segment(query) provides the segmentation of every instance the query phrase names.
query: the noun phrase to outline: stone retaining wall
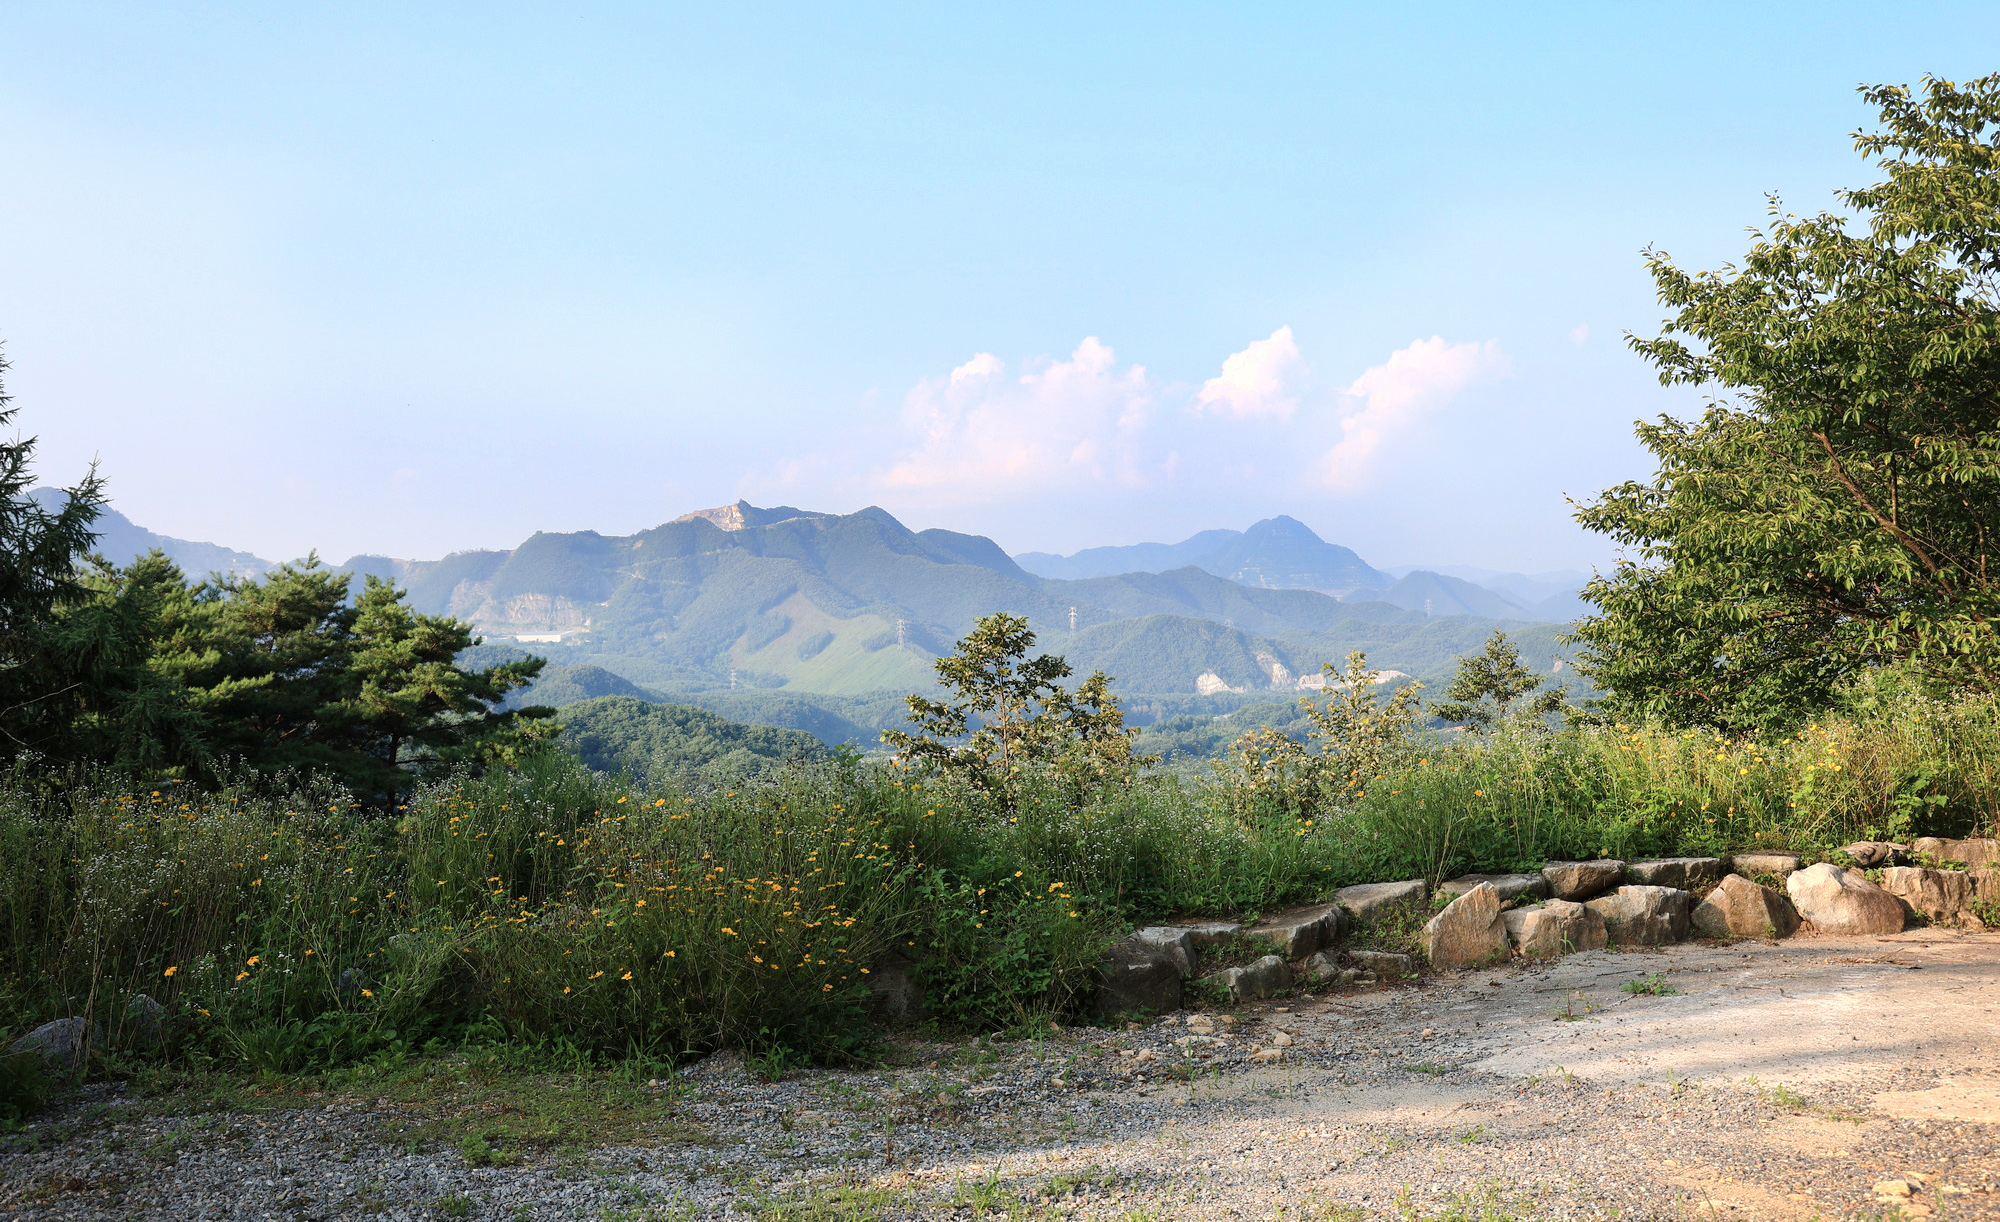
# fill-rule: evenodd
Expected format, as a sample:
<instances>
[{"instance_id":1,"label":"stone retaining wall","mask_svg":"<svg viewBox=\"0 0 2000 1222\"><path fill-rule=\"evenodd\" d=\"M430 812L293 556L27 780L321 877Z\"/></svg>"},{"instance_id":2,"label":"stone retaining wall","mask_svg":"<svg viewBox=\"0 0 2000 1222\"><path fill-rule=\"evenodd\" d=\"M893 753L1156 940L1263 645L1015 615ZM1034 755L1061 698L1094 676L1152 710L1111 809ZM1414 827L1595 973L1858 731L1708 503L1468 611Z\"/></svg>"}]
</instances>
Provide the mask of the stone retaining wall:
<instances>
[{"instance_id":1,"label":"stone retaining wall","mask_svg":"<svg viewBox=\"0 0 2000 1222\"><path fill-rule=\"evenodd\" d=\"M1438 897L1452 897L1423 927L1423 955L1437 971L1621 945L1662 945L1691 938L1785 938L1803 930L1847 934L1895 933L1911 921L1985 928L1987 919L2000 923L2000 841L1924 839L1908 845L1862 841L1839 851L1852 865L1806 862L1797 854L1767 850L1717 857L1549 862L1536 874L1470 874L1439 884ZM1190 979L1238 1001L1271 995L1302 978L1359 985L1416 974L1412 956L1341 948L1343 938L1397 910L1423 912L1432 904L1431 890L1423 879L1355 885L1338 891L1333 902L1271 915L1254 924L1207 921L1142 928L1114 947L1100 971L1097 1009L1101 1015L1179 1010ZM1253 962L1204 972L1203 951L1226 941L1269 948ZM1782 890L1757 880L1781 880Z\"/></svg>"}]
</instances>

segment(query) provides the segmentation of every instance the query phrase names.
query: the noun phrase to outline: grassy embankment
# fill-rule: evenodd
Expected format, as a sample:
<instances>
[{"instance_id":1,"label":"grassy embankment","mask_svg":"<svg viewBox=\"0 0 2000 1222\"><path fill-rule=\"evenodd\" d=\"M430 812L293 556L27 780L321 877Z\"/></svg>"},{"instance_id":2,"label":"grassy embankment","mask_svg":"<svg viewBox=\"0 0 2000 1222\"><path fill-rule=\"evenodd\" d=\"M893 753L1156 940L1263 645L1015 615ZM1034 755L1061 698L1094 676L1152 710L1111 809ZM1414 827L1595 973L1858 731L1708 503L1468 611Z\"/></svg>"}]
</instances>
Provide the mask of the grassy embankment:
<instances>
[{"instance_id":1,"label":"grassy embankment","mask_svg":"<svg viewBox=\"0 0 2000 1222\"><path fill-rule=\"evenodd\" d=\"M114 1051L142 1046L129 998L142 992L167 1006L164 1038L152 1057L278 1072L413 1055L432 1041L552 1046L580 1056L669 1058L735 1045L773 1065L865 1055L869 1042L867 967L889 949L920 963L937 1022L987 1032L1079 1009L1099 950L1134 920L1190 913L1246 913L1320 899L1351 882L1539 865L1546 858L1710 852L1760 846L1826 851L1853 838L1991 829L2000 810L2000 722L1991 703L1910 704L1765 740L1608 728L1442 745L1312 811L1283 806L1239 783L1154 777L1080 797L1030 783L1009 811L885 767L847 761L784 769L728 787L649 791L551 755L514 772L430 786L389 817L359 809L331 788L271 793L81 785L53 792L30 774L0 784L0 996L15 1034L52 1017L92 1014Z\"/></svg>"}]
</instances>

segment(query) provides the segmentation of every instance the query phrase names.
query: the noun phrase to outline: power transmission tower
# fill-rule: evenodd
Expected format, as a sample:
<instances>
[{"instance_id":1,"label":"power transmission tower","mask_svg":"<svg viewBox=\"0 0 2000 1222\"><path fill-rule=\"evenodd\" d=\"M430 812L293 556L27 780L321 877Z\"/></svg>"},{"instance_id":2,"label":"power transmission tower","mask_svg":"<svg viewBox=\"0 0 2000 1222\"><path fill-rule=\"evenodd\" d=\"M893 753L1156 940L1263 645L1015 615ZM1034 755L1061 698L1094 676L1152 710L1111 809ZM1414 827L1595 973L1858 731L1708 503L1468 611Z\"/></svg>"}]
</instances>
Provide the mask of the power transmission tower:
<instances>
[{"instance_id":1,"label":"power transmission tower","mask_svg":"<svg viewBox=\"0 0 2000 1222\"><path fill-rule=\"evenodd\" d=\"M1077 607L1071 606L1068 611L1070 632L1074 633L1076 629L1077 615Z\"/></svg>"},{"instance_id":2,"label":"power transmission tower","mask_svg":"<svg viewBox=\"0 0 2000 1222\"><path fill-rule=\"evenodd\" d=\"M897 622L897 643L899 648L906 646L906 620L899 618Z\"/></svg>"}]
</instances>

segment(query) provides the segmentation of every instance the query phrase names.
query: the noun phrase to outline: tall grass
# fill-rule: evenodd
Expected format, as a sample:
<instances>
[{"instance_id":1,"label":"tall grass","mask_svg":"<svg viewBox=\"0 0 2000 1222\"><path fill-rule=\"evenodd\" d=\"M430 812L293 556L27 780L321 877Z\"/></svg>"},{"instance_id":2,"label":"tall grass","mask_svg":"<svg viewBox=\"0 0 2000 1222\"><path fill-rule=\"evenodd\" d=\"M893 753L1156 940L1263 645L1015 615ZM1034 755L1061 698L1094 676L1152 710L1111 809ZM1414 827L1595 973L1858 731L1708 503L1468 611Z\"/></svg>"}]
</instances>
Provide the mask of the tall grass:
<instances>
[{"instance_id":1,"label":"tall grass","mask_svg":"<svg viewBox=\"0 0 2000 1222\"><path fill-rule=\"evenodd\" d=\"M1769 846L1822 854L1849 840L1991 830L2000 811L2000 722L1990 701L1903 701L1784 736L1739 739L1625 726L1554 732L1514 725L1486 739L1419 740L1398 764L1328 794L1248 789L1237 774L1190 780L1163 773L1110 784L1082 800L1064 783L1031 780L1005 807L888 764L843 762L781 769L730 783L650 787L591 773L561 754L427 787L394 812L364 810L330 785L130 788L109 778L54 790L28 770L0 777L0 1001L19 1029L54 1017L91 1015L111 1055L165 1055L274 1069L391 1055L474 1029L599 1053L678 1057L725 1045L838 1060L866 1052L874 982L891 963L914 964L937 1022L977 1030L1037 1021L1080 1005L1103 947L1136 920L1187 914L1246 914L1325 898L1346 883L1537 866L1550 858L1705 853ZM165 1006L164 1029L138 995Z\"/></svg>"}]
</instances>

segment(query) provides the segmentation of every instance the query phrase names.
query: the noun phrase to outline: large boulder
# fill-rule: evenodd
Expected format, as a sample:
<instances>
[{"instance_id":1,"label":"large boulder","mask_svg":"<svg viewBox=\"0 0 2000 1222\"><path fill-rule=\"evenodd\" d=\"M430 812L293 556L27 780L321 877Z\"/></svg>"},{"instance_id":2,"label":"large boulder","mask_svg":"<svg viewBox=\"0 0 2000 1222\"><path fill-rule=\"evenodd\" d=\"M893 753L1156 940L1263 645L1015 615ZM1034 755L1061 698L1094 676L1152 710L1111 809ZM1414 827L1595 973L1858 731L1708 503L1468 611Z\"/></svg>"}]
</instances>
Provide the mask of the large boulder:
<instances>
[{"instance_id":1,"label":"large boulder","mask_svg":"<svg viewBox=\"0 0 2000 1222\"><path fill-rule=\"evenodd\" d=\"M1584 904L1561 900L1549 900L1544 903L1503 911L1503 922L1517 952L1526 957L1545 957L1603 948L1607 941L1607 930L1602 917Z\"/></svg>"},{"instance_id":2,"label":"large boulder","mask_svg":"<svg viewBox=\"0 0 2000 1222\"><path fill-rule=\"evenodd\" d=\"M1626 866L1625 877L1631 884L1679 889L1718 881L1724 873L1722 860L1712 857L1680 857L1634 862Z\"/></svg>"},{"instance_id":3,"label":"large boulder","mask_svg":"<svg viewBox=\"0 0 2000 1222\"><path fill-rule=\"evenodd\" d=\"M1786 890L1802 918L1817 932L1833 934L1875 935L1899 932L1904 927L1905 913L1901 901L1868 881L1858 870L1848 870L1829 863L1820 863L1790 875Z\"/></svg>"},{"instance_id":4,"label":"large boulder","mask_svg":"<svg viewBox=\"0 0 2000 1222\"><path fill-rule=\"evenodd\" d=\"M1546 898L1551 894L1550 883L1540 874L1469 874L1441 883L1438 893L1455 898L1468 892L1481 883L1492 885L1503 904L1525 895L1536 900Z\"/></svg>"},{"instance_id":5,"label":"large boulder","mask_svg":"<svg viewBox=\"0 0 2000 1222\"><path fill-rule=\"evenodd\" d=\"M1288 986L1292 977L1285 960L1276 955L1267 955L1247 965L1222 970L1205 979L1218 981L1235 1001L1245 1001L1268 997Z\"/></svg>"},{"instance_id":6,"label":"large boulder","mask_svg":"<svg viewBox=\"0 0 2000 1222\"><path fill-rule=\"evenodd\" d=\"M1429 901L1428 883L1421 879L1404 881L1362 884L1341 888L1336 893L1336 902L1348 910L1358 923L1371 924L1394 908L1405 906L1420 909Z\"/></svg>"},{"instance_id":7,"label":"large boulder","mask_svg":"<svg viewBox=\"0 0 2000 1222\"><path fill-rule=\"evenodd\" d=\"M2000 840L1988 839L1946 839L1927 837L1913 841L1911 847L1913 854L1939 862L1953 862L1976 868L2000 866Z\"/></svg>"},{"instance_id":8,"label":"large boulder","mask_svg":"<svg viewBox=\"0 0 2000 1222\"><path fill-rule=\"evenodd\" d=\"M1180 1009L1183 996L1183 976L1177 956L1167 948L1149 942L1127 939L1111 946L1097 969L1098 983L1094 1001L1098 1015L1107 1018L1133 1012L1164 1013Z\"/></svg>"},{"instance_id":9,"label":"large boulder","mask_svg":"<svg viewBox=\"0 0 2000 1222\"><path fill-rule=\"evenodd\" d=\"M9 1050L14 1054L38 1054L46 1071L66 1076L81 1072L96 1042L96 1028L87 1018L78 1016L54 1020L40 1025L14 1041Z\"/></svg>"},{"instance_id":10,"label":"large boulder","mask_svg":"<svg viewBox=\"0 0 2000 1222\"><path fill-rule=\"evenodd\" d=\"M1773 851L1755 851L1731 855L1732 870L1742 874L1767 874L1783 877L1802 868L1802 858L1797 854Z\"/></svg>"},{"instance_id":11,"label":"large boulder","mask_svg":"<svg viewBox=\"0 0 2000 1222\"><path fill-rule=\"evenodd\" d=\"M1690 917L1691 926L1701 935L1717 938L1748 937L1782 938L1791 936L1799 928L1800 918L1792 903L1776 890L1757 884L1739 874L1731 873L1693 907Z\"/></svg>"},{"instance_id":12,"label":"large boulder","mask_svg":"<svg viewBox=\"0 0 2000 1222\"><path fill-rule=\"evenodd\" d=\"M1873 841L1858 841L1845 846L1840 851L1862 868L1870 868L1892 864L1899 864L1905 861L1910 851L1909 846L1889 842Z\"/></svg>"},{"instance_id":13,"label":"large boulder","mask_svg":"<svg viewBox=\"0 0 2000 1222\"><path fill-rule=\"evenodd\" d=\"M1243 932L1244 936L1269 942L1286 960L1298 960L1338 941L1350 920L1346 910L1336 902L1274 914Z\"/></svg>"},{"instance_id":14,"label":"large boulder","mask_svg":"<svg viewBox=\"0 0 2000 1222\"><path fill-rule=\"evenodd\" d=\"M1975 896L1972 877L1966 872L1913 867L1890 867L1883 870L1881 889L1902 901L1906 908L1935 924L1956 924L1964 919Z\"/></svg>"},{"instance_id":15,"label":"large boulder","mask_svg":"<svg viewBox=\"0 0 2000 1222\"><path fill-rule=\"evenodd\" d=\"M1441 970L1474 966L1505 955L1508 941L1498 894L1491 885L1482 883L1453 901L1424 926L1424 950L1432 966Z\"/></svg>"},{"instance_id":16,"label":"large boulder","mask_svg":"<svg viewBox=\"0 0 2000 1222\"><path fill-rule=\"evenodd\" d=\"M1625 885L1614 893L1588 901L1586 906L1594 910L1604 921L1609 943L1630 946L1663 945L1684 940L1688 936L1692 898L1688 892L1674 888L1648 885Z\"/></svg>"},{"instance_id":17,"label":"large boulder","mask_svg":"<svg viewBox=\"0 0 2000 1222\"><path fill-rule=\"evenodd\" d=\"M1612 859L1598 859L1587 861L1561 861L1547 863L1540 872L1550 886L1550 894L1553 898L1572 901L1588 899L1617 885L1623 874L1625 862Z\"/></svg>"}]
</instances>

